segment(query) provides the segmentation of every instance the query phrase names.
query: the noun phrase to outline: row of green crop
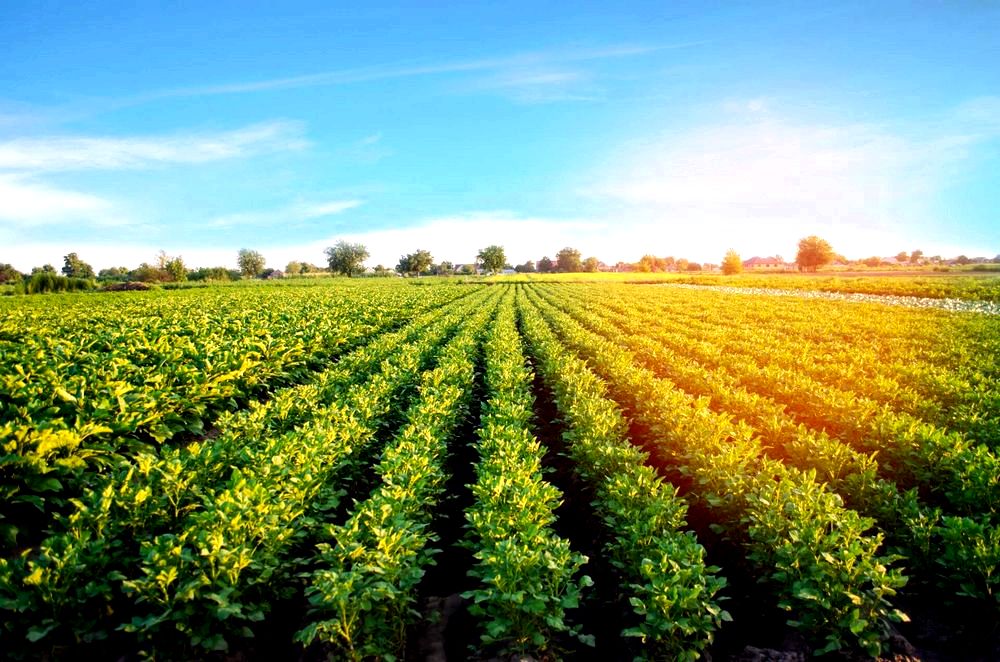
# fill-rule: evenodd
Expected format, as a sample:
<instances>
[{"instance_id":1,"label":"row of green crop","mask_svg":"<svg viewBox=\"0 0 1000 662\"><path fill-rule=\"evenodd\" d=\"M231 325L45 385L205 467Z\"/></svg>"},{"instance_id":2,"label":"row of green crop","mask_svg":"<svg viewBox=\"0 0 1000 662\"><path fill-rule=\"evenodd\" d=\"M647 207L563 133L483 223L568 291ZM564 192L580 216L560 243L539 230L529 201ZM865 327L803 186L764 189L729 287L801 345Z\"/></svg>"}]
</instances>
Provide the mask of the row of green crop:
<instances>
[{"instance_id":1,"label":"row of green crop","mask_svg":"<svg viewBox=\"0 0 1000 662\"><path fill-rule=\"evenodd\" d=\"M830 275L809 275L794 273L760 274L748 273L726 276L717 273L709 274L674 272L645 273L639 272L605 273L541 273L495 276L486 280L507 283L530 283L553 282L564 284L679 284L771 289L883 295L905 297L922 297L938 299L951 298L972 301L985 301L1000 302L1000 278L985 276L933 275L929 276L909 275L886 277L867 275L858 277Z\"/></svg>"},{"instance_id":2,"label":"row of green crop","mask_svg":"<svg viewBox=\"0 0 1000 662\"><path fill-rule=\"evenodd\" d=\"M474 551L475 563L470 573L477 585L462 596L471 601L470 613L479 619L482 644L509 653L540 655L551 649L559 636L574 636L593 641L568 619L568 610L578 607L582 590L593 583L588 575L577 576L588 558L571 550L569 541L556 534L552 527L562 493L542 478L543 448L530 430L534 401L530 388L531 373L525 367L520 341L514 321L513 292L508 292L484 346L487 396L478 433L479 460L476 466L476 481L471 487L475 502L466 514L469 525L468 545Z\"/></svg>"},{"instance_id":3,"label":"row of green crop","mask_svg":"<svg viewBox=\"0 0 1000 662\"><path fill-rule=\"evenodd\" d=\"M690 283L700 285L711 284L738 287L754 287L779 289L812 290L827 292L934 298L939 299L950 298L974 301L987 301L1000 302L1000 279L991 277L949 276L894 276L890 277L870 276L805 275L757 274L748 273L733 277L713 276L690 276L671 279L671 282Z\"/></svg>"},{"instance_id":4,"label":"row of green crop","mask_svg":"<svg viewBox=\"0 0 1000 662\"><path fill-rule=\"evenodd\" d=\"M366 331L297 373L261 381L269 398L213 418L213 434L194 442L139 446L102 472L91 466L65 517L56 517L46 538L0 561L0 649L13 658L99 653L199 659L217 650L252 647L249 636L273 631L275 620L292 619L277 631L309 647L305 656L393 659L406 653L424 573L436 554L433 526L446 481L445 460L467 409L481 351L487 395L477 435L479 456L465 543L474 552L467 606L480 632L483 655L501 650L553 655L567 633L588 639L574 623L573 607L592 598L586 560L553 531L560 492L542 478L543 448L532 434L532 372L525 366L525 351L555 400L573 470L593 495L589 505L602 527L594 533L616 576L628 654L659 659L694 659L704 653L728 615L719 605L725 583L685 524L686 507L671 479L713 520L713 531L745 549L747 572L773 588L774 603L823 650L858 646L874 655L885 648L889 622L903 617L889 603L904 580L864 514L871 514L924 572L939 564L942 580L964 584L957 592L994 598L1000 535L987 519L948 517L879 475L883 462L803 423L782 401L790 391L755 388L751 373L767 371L769 345L744 335L724 348L735 368L707 347L724 342L720 311L675 330L649 306L603 299L612 288L585 295L577 288L531 288L456 288L445 297L432 290L422 303L401 298L391 319L365 312ZM796 376L790 354L777 373L828 398L822 379ZM153 375L159 347L138 362ZM300 318L286 309L278 325Z\"/></svg>"},{"instance_id":5,"label":"row of green crop","mask_svg":"<svg viewBox=\"0 0 1000 662\"><path fill-rule=\"evenodd\" d=\"M806 342L820 346L845 343L876 350L887 357L899 357L905 360L915 350L922 351L922 360L953 369L960 366L982 367L982 360L991 358L968 350L977 343L992 341L995 346L995 318L984 315L955 315L944 311L891 307L869 303L814 300L760 295L748 296L724 292L689 289L630 287L631 298L644 306L659 308L673 318L686 323L704 321L732 328L766 328L771 332L783 335L796 343ZM622 288L604 287L603 291L623 292Z\"/></svg>"},{"instance_id":6,"label":"row of green crop","mask_svg":"<svg viewBox=\"0 0 1000 662\"><path fill-rule=\"evenodd\" d=\"M447 476L444 467L449 439L466 412L475 374L475 360L482 330L493 310L493 305L484 305L468 319L454 339L442 350L437 367L422 374L416 401L407 412L405 423L387 447L375 469L381 482L367 499L357 504L345 523L327 528L306 576L309 605L308 623L295 637L306 645L323 643L332 647L340 658L358 659L371 657L389 659L403 655L406 643L406 630L420 614L415 610L416 591L427 566L433 563L435 537L430 528L434 511L441 498Z\"/></svg>"},{"instance_id":7,"label":"row of green crop","mask_svg":"<svg viewBox=\"0 0 1000 662\"><path fill-rule=\"evenodd\" d=\"M879 464L873 455L863 454L824 433L802 425L786 413L783 406L766 396L748 391L724 370L707 368L669 348L671 343L662 327L653 327L640 315L618 314L605 307L583 307L562 299L563 308L587 328L633 353L635 360L680 389L697 396L708 396L713 410L735 416L751 425L769 454L805 470L813 470L847 500L848 506L876 519L891 541L899 546L922 576L935 579L941 590L991 601L1000 581L995 573L1000 556L995 527L981 517L943 517L940 509L928 506L920 501L915 490L900 491L895 484L879 477Z\"/></svg>"},{"instance_id":8,"label":"row of green crop","mask_svg":"<svg viewBox=\"0 0 1000 662\"><path fill-rule=\"evenodd\" d=\"M753 306L738 305L741 299L735 301L719 298L714 305L689 297L668 299L657 305L655 296L629 300L626 308L622 300L610 297L610 292L585 294L577 291L564 294L591 305L601 305L634 317L640 316L646 320L670 319L670 325L656 324L658 328L684 333L705 348L725 357L741 353L748 344L768 353L772 364L799 371L822 382L850 390L860 390L869 398L919 414L934 414L943 407L939 399L950 399L949 391L936 391L933 398L913 388L913 365L923 343L898 337L880 338L873 334L851 341L847 331L834 328L835 324L851 317L847 315L814 315L805 325L802 320L779 315L784 309L783 300L772 301L760 296ZM937 373L944 368L922 361L921 366ZM776 308L777 315L762 314ZM880 366L877 372L872 371L873 364ZM949 382L952 391L958 386Z\"/></svg>"},{"instance_id":9,"label":"row of green crop","mask_svg":"<svg viewBox=\"0 0 1000 662\"><path fill-rule=\"evenodd\" d=\"M985 350L1000 348L995 318L983 315L954 315L942 311L909 309L851 302L801 300L785 297L749 296L701 290L678 290L670 288L605 288L590 290L605 300L625 296L649 313L656 313L680 326L719 331L713 338L725 343L734 335L751 335L761 330L781 347L801 349L822 362L830 349L835 355L846 346L857 349L861 354L879 356L880 374L888 374L927 397L943 396L948 400L961 396L966 387L954 382L956 375L967 383L980 374L997 376L1000 369L995 352ZM934 370L927 375L910 369L914 363Z\"/></svg>"},{"instance_id":10,"label":"row of green crop","mask_svg":"<svg viewBox=\"0 0 1000 662\"><path fill-rule=\"evenodd\" d=\"M656 341L733 377L736 384L776 400L798 421L816 429L822 429L860 451L879 454L881 475L906 489L917 486L928 501L962 515L995 514L1000 506L1000 460L986 447L975 443L956 432L949 432L906 413L895 412L859 394L819 383L800 372L770 365L771 352L744 346L742 354L721 354L709 343L700 341L697 334L675 331L655 324L656 318L649 316L630 317L626 315L618 320L634 332L642 330L655 335ZM601 309L600 304L592 304L591 309Z\"/></svg>"},{"instance_id":11,"label":"row of green crop","mask_svg":"<svg viewBox=\"0 0 1000 662\"><path fill-rule=\"evenodd\" d=\"M87 313L73 306L59 314L32 307L17 308L0 321L0 365L4 366L0 395L0 442L3 446L0 473L3 479L0 527L7 547L37 538L39 516L61 508L92 477L147 447L146 440L163 441L179 433L202 434L220 412L235 407L263 390L310 378L312 372L343 351L433 305L455 297L454 290L438 296L418 298L407 290L388 290L372 295L366 304L358 298L330 301L329 295L294 301L251 299L247 289L205 301L194 311L186 299L108 302Z\"/></svg>"},{"instance_id":12,"label":"row of green crop","mask_svg":"<svg viewBox=\"0 0 1000 662\"><path fill-rule=\"evenodd\" d=\"M905 617L888 602L906 580L899 571L887 567L896 559L879 554L883 536L867 533L874 521L844 507L841 498L817 480L815 472L804 472L767 457L748 425L732 423L729 417L712 412L705 401L698 401L634 362L632 355L584 328L560 310L529 292L528 297L567 345L589 361L608 382L610 393L647 432L650 450L680 478L685 477L693 484L689 496L709 511L717 527L746 548L747 559L757 575L767 580L777 595L777 605L795 616L788 622L821 642L823 652L856 645L874 655L882 651L889 634L888 623Z\"/></svg>"},{"instance_id":13,"label":"row of green crop","mask_svg":"<svg viewBox=\"0 0 1000 662\"><path fill-rule=\"evenodd\" d=\"M870 400L967 434L972 439L995 446L1000 443L1000 390L997 386L1000 334L996 334L997 324L985 316L948 316L938 312L886 310L877 306L826 303L807 307L789 305L788 301L757 297L752 306L745 306L746 298L685 292L663 296L663 289L639 298L624 296L621 289L590 290L586 294L578 289L563 289L560 296L581 297L594 305L622 310L618 301L625 299L652 325L678 332L715 359L745 354L749 348L768 358L768 364L796 372L838 389L855 392ZM878 319L873 331L873 317Z\"/></svg>"},{"instance_id":14,"label":"row of green crop","mask_svg":"<svg viewBox=\"0 0 1000 662\"><path fill-rule=\"evenodd\" d=\"M335 478L349 472L380 427L410 389L419 366L436 352L439 344L483 298L483 294L427 314L413 324L347 356L314 384L293 388L246 413L220 421L222 432L216 439L137 458L136 462L81 499L60 532L16 558L0 561L0 605L5 613L5 636L60 642L110 637L116 628L134 631L140 640L162 641L168 631L181 631L194 649L224 645L225 639L259 616L280 592L278 577L291 577L289 550L339 506L343 487ZM133 615L128 623L115 623L119 613Z\"/></svg>"},{"instance_id":15,"label":"row of green crop","mask_svg":"<svg viewBox=\"0 0 1000 662\"><path fill-rule=\"evenodd\" d=\"M651 659L696 659L713 640L715 632L730 615L719 607L717 594L726 582L717 576L718 568L705 565L705 551L691 533L684 533L686 507L674 488L647 465L648 455L629 442L627 423L617 406L607 398L607 388L582 361L562 346L539 315L519 293L518 306L522 329L546 385L550 388L566 427L564 435L576 474L593 489L592 509L604 524L603 550L620 575L619 593L626 598L636 618L621 634L638 639L642 645L638 652Z\"/></svg>"}]
</instances>

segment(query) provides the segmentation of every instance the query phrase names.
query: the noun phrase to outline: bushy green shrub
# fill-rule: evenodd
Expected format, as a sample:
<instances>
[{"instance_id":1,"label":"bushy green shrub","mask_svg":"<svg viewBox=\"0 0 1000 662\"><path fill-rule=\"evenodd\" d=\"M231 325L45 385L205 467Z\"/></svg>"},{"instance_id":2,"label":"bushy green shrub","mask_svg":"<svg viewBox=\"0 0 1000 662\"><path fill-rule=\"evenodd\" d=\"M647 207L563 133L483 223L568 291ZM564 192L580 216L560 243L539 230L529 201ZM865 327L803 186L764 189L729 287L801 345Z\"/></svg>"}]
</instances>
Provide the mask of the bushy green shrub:
<instances>
[{"instance_id":1,"label":"bushy green shrub","mask_svg":"<svg viewBox=\"0 0 1000 662\"><path fill-rule=\"evenodd\" d=\"M77 278L61 276L48 272L38 272L33 275L25 286L25 294L32 294L58 292L72 292L93 290L96 286L93 279Z\"/></svg>"}]
</instances>

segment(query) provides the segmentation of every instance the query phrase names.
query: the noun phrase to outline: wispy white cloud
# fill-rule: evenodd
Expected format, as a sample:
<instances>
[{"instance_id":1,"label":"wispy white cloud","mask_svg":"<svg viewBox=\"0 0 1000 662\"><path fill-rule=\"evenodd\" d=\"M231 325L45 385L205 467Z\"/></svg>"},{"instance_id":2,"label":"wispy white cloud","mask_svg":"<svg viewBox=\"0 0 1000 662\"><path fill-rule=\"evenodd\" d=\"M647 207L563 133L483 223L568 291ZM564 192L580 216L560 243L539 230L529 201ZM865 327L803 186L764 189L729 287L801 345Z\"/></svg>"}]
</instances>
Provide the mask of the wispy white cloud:
<instances>
[{"instance_id":1,"label":"wispy white cloud","mask_svg":"<svg viewBox=\"0 0 1000 662\"><path fill-rule=\"evenodd\" d=\"M57 188L18 177L0 175L0 227L13 228L23 228L72 223L81 223L106 227L130 224L130 220L117 209L114 203L104 198L87 193Z\"/></svg>"},{"instance_id":2,"label":"wispy white cloud","mask_svg":"<svg viewBox=\"0 0 1000 662\"><path fill-rule=\"evenodd\" d=\"M48 136L0 141L0 226L10 236L22 236L33 228L58 225L103 228L140 225L141 221L128 211L128 204L88 192L43 181L45 174L91 170L114 170L137 169L174 164L197 164L228 159L243 158L269 152L301 149L306 146L301 125L291 122L269 122L227 131L132 137ZM311 208L305 205L300 211L305 217L335 213L334 207Z\"/></svg>"},{"instance_id":3,"label":"wispy white cloud","mask_svg":"<svg viewBox=\"0 0 1000 662\"><path fill-rule=\"evenodd\" d=\"M256 226L270 226L282 224L297 223L313 219L339 214L362 205L362 200L337 200L309 203L295 203L281 208L246 212L240 212L218 216L209 220L205 225L218 228Z\"/></svg>"},{"instance_id":4,"label":"wispy white cloud","mask_svg":"<svg viewBox=\"0 0 1000 662\"><path fill-rule=\"evenodd\" d=\"M269 152L304 149L307 145L300 123L279 121L252 125L231 131L155 136L129 137L54 136L21 138L0 142L0 170L43 172L97 169L132 169L164 164L193 164L248 156Z\"/></svg>"},{"instance_id":5,"label":"wispy white cloud","mask_svg":"<svg viewBox=\"0 0 1000 662\"><path fill-rule=\"evenodd\" d=\"M591 76L583 71L563 68L530 66L514 68L482 77L467 84L462 89L500 94L518 103L546 103L560 101L574 101L595 100L600 97L594 91Z\"/></svg>"},{"instance_id":6,"label":"wispy white cloud","mask_svg":"<svg viewBox=\"0 0 1000 662\"><path fill-rule=\"evenodd\" d=\"M612 155L579 191L583 197L623 205L629 218L647 225L645 232L661 246L655 253L702 252L719 240L747 252L792 254L799 237L814 233L829 237L836 250L857 257L904 248L932 224L929 209L935 195L951 184L963 163L982 141L1000 137L999 105L992 100L980 100L951 111L943 117L892 130L877 124L813 124L785 119L761 98L738 102L727 102L724 109L740 114L740 119L638 140Z\"/></svg>"},{"instance_id":7,"label":"wispy white cloud","mask_svg":"<svg viewBox=\"0 0 1000 662\"><path fill-rule=\"evenodd\" d=\"M756 97L748 99L731 99L723 103L723 108L730 113L741 115L746 115L765 114L771 109L771 103L766 97Z\"/></svg>"},{"instance_id":8,"label":"wispy white cloud","mask_svg":"<svg viewBox=\"0 0 1000 662\"><path fill-rule=\"evenodd\" d=\"M568 64L641 56L662 51L695 47L707 43L705 40L655 45L639 45L629 44L584 48L569 48L518 53L504 56L460 59L438 62L407 62L346 69L332 70L307 74L247 81L153 91L118 101L122 104L135 104L169 98L239 94L324 86L354 84L395 79L490 72L496 73L546 69Z\"/></svg>"},{"instance_id":9,"label":"wispy white cloud","mask_svg":"<svg viewBox=\"0 0 1000 662\"><path fill-rule=\"evenodd\" d=\"M337 150L337 154L352 162L367 164L374 164L393 154L393 149L385 144L382 132L377 132L366 136L344 147Z\"/></svg>"},{"instance_id":10,"label":"wispy white cloud","mask_svg":"<svg viewBox=\"0 0 1000 662\"><path fill-rule=\"evenodd\" d=\"M1000 132L1000 96L984 96L971 99L959 105L951 114L949 122L953 129L959 127L978 139L986 139L997 136Z\"/></svg>"}]
</instances>

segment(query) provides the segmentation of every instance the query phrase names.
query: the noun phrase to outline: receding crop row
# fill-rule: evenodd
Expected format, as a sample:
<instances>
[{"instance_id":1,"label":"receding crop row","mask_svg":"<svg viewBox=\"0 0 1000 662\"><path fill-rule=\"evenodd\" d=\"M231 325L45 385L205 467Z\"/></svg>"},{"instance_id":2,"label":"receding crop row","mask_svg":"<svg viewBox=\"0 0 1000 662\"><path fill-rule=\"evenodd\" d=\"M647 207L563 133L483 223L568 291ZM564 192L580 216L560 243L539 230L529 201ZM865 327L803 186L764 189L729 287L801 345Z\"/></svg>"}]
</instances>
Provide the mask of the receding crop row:
<instances>
[{"instance_id":1,"label":"receding crop row","mask_svg":"<svg viewBox=\"0 0 1000 662\"><path fill-rule=\"evenodd\" d=\"M437 303L457 297L453 288L425 298L401 288L379 292L365 302L357 294L335 301L326 296L299 296L286 300L241 289L198 301L147 298L124 302L111 296L87 299L94 310L62 309L60 315L38 307L14 308L0 320L0 443L3 447L0 520L1 546L18 544L39 513L58 509L97 473L146 448L148 441L162 442L178 434L202 434L220 412L231 409L262 391L305 379L339 353Z\"/></svg>"},{"instance_id":2,"label":"receding crop row","mask_svg":"<svg viewBox=\"0 0 1000 662\"><path fill-rule=\"evenodd\" d=\"M748 391L724 370L706 368L673 350L664 330L649 326L640 315L618 314L610 310L586 309L563 300L563 308L583 326L633 353L637 361L677 387L696 396L707 396L713 410L733 415L748 423L760 438L765 452L804 470L813 470L847 500L848 506L876 519L890 538L922 573L934 577L941 573L939 581L943 589L989 600L999 581L991 570L996 564L995 532L993 526L979 518L942 518L941 510L921 503L915 490L901 491L892 483L878 477L878 462L874 456L861 453L824 433L800 424L785 412L784 406L767 397ZM970 533L978 526L983 535L962 537L952 534L957 528Z\"/></svg>"},{"instance_id":3,"label":"receding crop row","mask_svg":"<svg viewBox=\"0 0 1000 662\"><path fill-rule=\"evenodd\" d=\"M324 528L317 553L305 575L308 585L305 592L310 604L308 623L295 637L306 645L321 643L329 645L341 656L352 659L399 657L406 646L406 628L420 616L415 609L418 585L437 550L431 546L436 539L429 526L447 480L444 464L453 430L465 414L475 375L475 359L483 329L493 311L493 305L484 305L470 317L456 336L442 349L437 367L422 374L416 400L407 412L405 423L386 448L375 468L380 482L370 496L356 505L346 522Z\"/></svg>"},{"instance_id":4,"label":"receding crop row","mask_svg":"<svg viewBox=\"0 0 1000 662\"><path fill-rule=\"evenodd\" d=\"M589 644L635 658L692 660L733 645L725 576L764 604L732 604L732 614L782 612L821 652L842 649L884 654L899 613L892 604L907 574L935 585L947 600L973 595L984 608L1000 595L1000 529L995 521L1000 467L972 431L990 430L997 367L989 327L962 317L885 314L885 335L852 343L852 334L872 329L875 307L725 296L649 286L412 286L400 283L172 293L104 300L93 312L57 297L50 313L30 301L0 320L1 391L22 398L3 411L8 445L0 466L0 488L23 498L5 525L30 526L0 558L0 657L16 659L82 657L290 657L352 659L413 657L436 627L473 657L512 653L553 658ZM33 455L10 445L14 429L35 444L42 432L92 437ZM913 326L936 319L961 337L925 358L919 348L950 333ZM121 419L95 404L99 395L124 387ZM440 604L458 608L449 625L424 621ZM33 522L25 514L37 499L44 513ZM450 567L427 571L446 549ZM884 356L885 375L864 367ZM43 387L62 383L72 399ZM602 640L616 629L621 641Z\"/></svg>"},{"instance_id":5,"label":"receding crop row","mask_svg":"<svg viewBox=\"0 0 1000 662\"><path fill-rule=\"evenodd\" d=\"M604 549L621 577L620 590L638 619L621 634L641 640L643 657L671 659L695 659L712 641L716 630L730 616L718 606L716 595L726 582L715 574L720 569L705 565L705 552L691 533L684 533L686 507L674 488L646 464L647 454L629 442L627 425L618 407L607 398L606 387L581 360L561 346L536 311L520 295L518 305L522 328L546 384L550 387L566 426L565 436L576 473L595 491L592 507L604 524Z\"/></svg>"},{"instance_id":6,"label":"receding crop row","mask_svg":"<svg viewBox=\"0 0 1000 662\"><path fill-rule=\"evenodd\" d=\"M719 527L746 546L747 557L761 577L767 577L778 596L778 606L793 614L789 622L824 643L821 650L833 650L854 644L874 654L880 652L888 636L888 623L905 617L888 602L905 580L898 571L887 568L894 558L879 555L882 535L866 533L874 522L844 507L839 496L817 480L814 472L803 472L767 457L749 428L712 412L705 401L696 400L637 364L630 353L584 329L565 314L533 295L528 295L565 343L593 364L596 371L607 379L612 395L648 432L651 451L692 482L691 498L696 498L711 512Z\"/></svg>"},{"instance_id":7,"label":"receding crop row","mask_svg":"<svg viewBox=\"0 0 1000 662\"><path fill-rule=\"evenodd\" d=\"M474 551L475 563L470 573L477 585L462 596L471 601L470 612L479 619L483 644L509 652L538 654L551 648L555 638L561 635L587 636L570 622L567 611L578 607L582 590L593 583L587 575L577 576L588 558L571 550L569 542L551 529L562 494L542 477L543 448L531 432L530 423L533 413L533 399L530 389L531 376L524 364L521 343L514 323L513 292L508 293L484 345L487 396L478 433L476 479L472 489L475 501L466 515L469 525L469 545Z\"/></svg>"},{"instance_id":8,"label":"receding crop row","mask_svg":"<svg viewBox=\"0 0 1000 662\"><path fill-rule=\"evenodd\" d=\"M246 451L270 435L282 434L308 421L315 412L317 403L325 403L368 374L406 342L433 325L454 306L464 304L458 303L421 315L398 331L379 335L375 340L341 357L334 366L315 375L313 383L277 390L269 400L251 403L250 407L235 414L223 413L216 423L216 432L203 442L192 442L182 446L168 445L139 451L131 462L122 456L115 471L100 473L90 472L84 475L89 486L81 498L81 505L71 520L69 535L83 536L88 527L100 526L101 535L87 543L93 546L104 544L104 537L112 533L125 535L135 526L163 526L187 511L203 491L222 479L230 468L245 464L249 457ZM61 501L74 495L64 488L51 499ZM35 536L42 532L47 522L38 523L35 515ZM110 510L120 511L115 516Z\"/></svg>"},{"instance_id":9,"label":"receding crop row","mask_svg":"<svg viewBox=\"0 0 1000 662\"><path fill-rule=\"evenodd\" d=\"M821 384L800 372L769 365L770 353L756 353L753 348L744 348L745 354L736 356L720 352L715 344L699 340L698 335L656 328L657 341L706 365L732 375L739 385L777 400L799 421L817 429L822 429L865 453L879 453L882 475L906 488L918 486L927 498L957 514L996 513L1000 505L1000 461L987 447L974 443L957 432L949 432L905 413L894 412L861 395ZM635 330L651 327L652 317L640 317L624 322Z\"/></svg>"},{"instance_id":10,"label":"receding crop row","mask_svg":"<svg viewBox=\"0 0 1000 662\"><path fill-rule=\"evenodd\" d=\"M747 297L699 292L665 292L663 288L648 288L640 297L629 297L634 305L658 321L668 319L675 330L690 331L720 356L742 350L746 343L760 347L776 364L785 356L790 361L780 366L815 377L822 382L865 395L928 420L972 434L974 438L990 445L1000 444L1000 386L1000 338L995 317L980 315L949 315L939 312L907 311L857 303L805 305L764 296L754 298L749 306ZM603 293L589 290L586 297L601 306L614 306L622 290L605 289ZM561 292L561 297L585 294L580 289Z\"/></svg>"},{"instance_id":11,"label":"receding crop row","mask_svg":"<svg viewBox=\"0 0 1000 662\"><path fill-rule=\"evenodd\" d=\"M155 456L142 455L121 476L85 497L67 520L65 531L13 559L0 561L0 586L11 611L28 613L28 627L17 617L6 619L8 628L38 640L52 633L54 639L109 635L108 615L128 605L140 614L122 626L145 637L160 631L165 623L185 633L195 647L223 646L222 631L239 632L238 623L255 619L267 601L260 593L275 572L287 571L285 550L339 502L342 488L332 478L344 472L358 448L370 443L382 419L399 404L397 395L414 380L418 369L481 296L455 307L449 314L428 316L424 323L384 337L377 348L358 349L313 385L293 389L242 416L228 419L232 433ZM141 575L132 567L138 560Z\"/></svg>"}]
</instances>

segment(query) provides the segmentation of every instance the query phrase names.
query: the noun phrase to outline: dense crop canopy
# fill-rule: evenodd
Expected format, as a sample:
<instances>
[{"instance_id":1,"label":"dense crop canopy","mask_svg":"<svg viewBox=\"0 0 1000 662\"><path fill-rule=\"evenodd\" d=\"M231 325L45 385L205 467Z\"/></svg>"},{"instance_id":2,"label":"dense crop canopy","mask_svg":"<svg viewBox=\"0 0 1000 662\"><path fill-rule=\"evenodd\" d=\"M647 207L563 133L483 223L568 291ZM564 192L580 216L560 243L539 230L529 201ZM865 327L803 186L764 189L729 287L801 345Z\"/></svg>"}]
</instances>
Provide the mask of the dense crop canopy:
<instances>
[{"instance_id":1,"label":"dense crop canopy","mask_svg":"<svg viewBox=\"0 0 1000 662\"><path fill-rule=\"evenodd\" d=\"M928 618L927 598L978 617L960 635L987 642L967 656L983 658L1000 603L1000 317L983 314L646 284L421 280L356 279L164 292L84 293L0 300L0 648L5 659L244 658L422 659L441 652L480 658L510 653L543 658L583 656L691 660L710 654L720 660L763 637L796 637L815 652L899 653L897 632L909 633L903 603L916 621ZM803 278L801 286L941 295L954 293L945 282L833 283Z\"/></svg>"}]
</instances>

